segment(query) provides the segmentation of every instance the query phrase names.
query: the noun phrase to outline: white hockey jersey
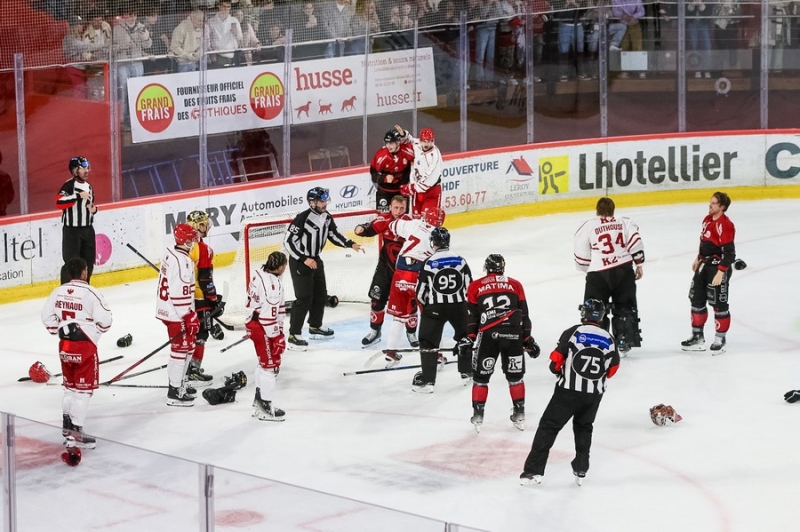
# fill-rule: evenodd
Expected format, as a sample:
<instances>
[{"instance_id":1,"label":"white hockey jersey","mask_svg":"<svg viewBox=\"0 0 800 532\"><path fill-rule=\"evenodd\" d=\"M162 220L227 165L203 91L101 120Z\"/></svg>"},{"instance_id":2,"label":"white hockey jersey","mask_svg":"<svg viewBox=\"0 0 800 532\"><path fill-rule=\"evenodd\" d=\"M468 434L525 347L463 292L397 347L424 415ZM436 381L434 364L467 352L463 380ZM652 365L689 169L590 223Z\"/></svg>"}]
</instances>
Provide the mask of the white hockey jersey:
<instances>
[{"instance_id":1,"label":"white hockey jersey","mask_svg":"<svg viewBox=\"0 0 800 532\"><path fill-rule=\"evenodd\" d=\"M419 261L423 261L433 254L433 249L430 242L430 234L434 227L421 219L404 216L390 222L389 229L396 235L405 239L398 260L405 258L410 258Z\"/></svg>"},{"instance_id":2,"label":"white hockey jersey","mask_svg":"<svg viewBox=\"0 0 800 532\"><path fill-rule=\"evenodd\" d=\"M428 151L423 151L419 140L408 133L408 141L411 142L414 150L414 159L410 179L410 188L413 193L423 193L440 182L443 166L442 158L440 150L435 145Z\"/></svg>"},{"instance_id":3,"label":"white hockey jersey","mask_svg":"<svg viewBox=\"0 0 800 532\"><path fill-rule=\"evenodd\" d=\"M248 322L252 317L254 312L258 312L258 318L268 338L275 338L282 335L285 315L285 296L281 278L258 267L251 277L248 290L248 300L246 305Z\"/></svg>"},{"instance_id":4,"label":"white hockey jersey","mask_svg":"<svg viewBox=\"0 0 800 532\"><path fill-rule=\"evenodd\" d=\"M156 317L162 320L174 322L182 321L185 315L194 310L194 298L195 284L194 265L187 251L174 247L169 247L166 251L162 261L158 281L157 294Z\"/></svg>"},{"instance_id":5,"label":"white hockey jersey","mask_svg":"<svg viewBox=\"0 0 800 532\"><path fill-rule=\"evenodd\" d=\"M638 227L631 219L624 217L595 217L583 223L574 235L574 259L578 270L591 272L604 270L629 263L633 261L638 265L644 263L644 250Z\"/></svg>"},{"instance_id":6,"label":"white hockey jersey","mask_svg":"<svg viewBox=\"0 0 800 532\"><path fill-rule=\"evenodd\" d=\"M60 286L53 291L46 302L41 315L42 321L50 334L57 334L59 328L75 323L92 342L97 345L102 334L108 331L112 324L112 313L102 295L85 281L73 280Z\"/></svg>"}]
</instances>

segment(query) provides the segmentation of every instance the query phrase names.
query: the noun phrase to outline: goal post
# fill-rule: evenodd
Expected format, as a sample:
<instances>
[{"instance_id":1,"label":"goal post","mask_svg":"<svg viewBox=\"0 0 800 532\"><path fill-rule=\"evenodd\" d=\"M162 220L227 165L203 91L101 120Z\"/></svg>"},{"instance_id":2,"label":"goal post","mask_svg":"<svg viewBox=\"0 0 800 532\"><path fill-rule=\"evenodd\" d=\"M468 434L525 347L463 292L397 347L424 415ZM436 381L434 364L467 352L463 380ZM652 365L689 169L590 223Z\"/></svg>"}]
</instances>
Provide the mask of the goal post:
<instances>
[{"instance_id":1,"label":"goal post","mask_svg":"<svg viewBox=\"0 0 800 532\"><path fill-rule=\"evenodd\" d=\"M327 291L329 295L336 295L341 302L369 302L368 293L370 284L378 259L379 246L378 237L363 238L355 235L355 226L373 220L377 215L375 210L332 213L339 232L362 245L363 253L349 248L341 248L328 241L321 254L325 269ZM245 308L249 281L256 268L261 267L273 251L282 251L288 255L283 245L285 233L297 213L288 213L279 215L246 219L242 221L239 236L239 243L229 277L224 285L226 308L223 320L239 329L243 328L246 315ZM290 273L288 268L282 277L287 302L294 300L294 291Z\"/></svg>"}]
</instances>

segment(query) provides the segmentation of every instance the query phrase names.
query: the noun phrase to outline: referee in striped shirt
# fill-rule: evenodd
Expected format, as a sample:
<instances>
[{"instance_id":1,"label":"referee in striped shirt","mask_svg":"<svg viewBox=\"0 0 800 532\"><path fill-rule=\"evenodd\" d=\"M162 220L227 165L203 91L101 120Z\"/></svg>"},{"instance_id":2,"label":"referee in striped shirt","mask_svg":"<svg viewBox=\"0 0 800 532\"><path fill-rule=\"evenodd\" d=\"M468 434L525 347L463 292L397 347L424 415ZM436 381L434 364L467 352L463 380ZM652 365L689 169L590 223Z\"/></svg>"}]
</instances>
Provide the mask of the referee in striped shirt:
<instances>
[{"instance_id":1,"label":"referee in striped shirt","mask_svg":"<svg viewBox=\"0 0 800 532\"><path fill-rule=\"evenodd\" d=\"M330 200L329 190L321 187L316 187L309 190L307 194L309 209L298 214L290 224L285 235L284 244L289 256L289 267L296 298L291 310L290 325L288 343L296 348L304 349L309 344L301 335L307 313L310 335L320 337L332 337L335 331L322 325L327 297L327 289L323 262L320 255L327 239L337 246L361 251L361 246L339 233L333 218L327 211L327 206Z\"/></svg>"},{"instance_id":2,"label":"referee in striped shirt","mask_svg":"<svg viewBox=\"0 0 800 532\"><path fill-rule=\"evenodd\" d=\"M86 157L78 156L70 159L68 167L72 177L64 183L58 193L56 200L56 207L62 211L63 234L62 243L62 256L64 264L61 269L61 285L71 281L66 265L71 259L78 257L83 259L88 267L86 282L89 283L92 275L96 252L95 233L93 226L94 216L98 209L94 204L94 196L92 187L88 180L90 164Z\"/></svg>"}]
</instances>

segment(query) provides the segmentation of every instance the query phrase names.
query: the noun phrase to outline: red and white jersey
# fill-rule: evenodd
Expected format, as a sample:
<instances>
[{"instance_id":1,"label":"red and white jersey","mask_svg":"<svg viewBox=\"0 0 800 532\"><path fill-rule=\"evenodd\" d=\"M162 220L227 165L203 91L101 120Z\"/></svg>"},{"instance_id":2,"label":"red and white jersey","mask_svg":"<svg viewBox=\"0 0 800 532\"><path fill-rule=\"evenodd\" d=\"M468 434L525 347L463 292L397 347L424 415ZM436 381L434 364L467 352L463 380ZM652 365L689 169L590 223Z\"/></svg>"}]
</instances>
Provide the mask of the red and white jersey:
<instances>
[{"instance_id":1,"label":"red and white jersey","mask_svg":"<svg viewBox=\"0 0 800 532\"><path fill-rule=\"evenodd\" d=\"M73 280L56 288L51 294L45 304L41 314L42 321L50 334L57 334L59 328L64 327L72 323L76 324L81 330L96 346L101 335L109 330L112 324L112 314L110 308L101 294L86 282L81 280Z\"/></svg>"},{"instance_id":2,"label":"red and white jersey","mask_svg":"<svg viewBox=\"0 0 800 532\"><path fill-rule=\"evenodd\" d=\"M644 263L644 250L638 227L633 221L625 217L595 217L583 223L574 236L574 259L578 270L592 272L605 270L634 261L637 265Z\"/></svg>"},{"instance_id":3,"label":"red and white jersey","mask_svg":"<svg viewBox=\"0 0 800 532\"><path fill-rule=\"evenodd\" d=\"M443 169L443 164L440 150L434 144L429 151L423 151L419 140L408 133L408 141L412 144L414 151L414 157L411 175L410 176L410 188L412 193L424 193L440 182Z\"/></svg>"},{"instance_id":4,"label":"red and white jersey","mask_svg":"<svg viewBox=\"0 0 800 532\"><path fill-rule=\"evenodd\" d=\"M283 324L286 312L284 291L281 280L278 276L259 268L252 274L248 290L248 300L246 305L248 322L252 319L253 313L257 312L259 322L262 326L268 338L275 338L281 336L283 332Z\"/></svg>"},{"instance_id":5,"label":"red and white jersey","mask_svg":"<svg viewBox=\"0 0 800 532\"><path fill-rule=\"evenodd\" d=\"M175 246L167 249L161 265L158 281L156 314L157 318L165 321L176 322L182 321L185 315L194 310L194 301L195 281L194 264L190 257L188 252Z\"/></svg>"},{"instance_id":6,"label":"red and white jersey","mask_svg":"<svg viewBox=\"0 0 800 532\"><path fill-rule=\"evenodd\" d=\"M712 215L708 215L703 219L698 258L704 262L711 262L718 264L718 268L723 271L729 269L734 261L736 256L734 240L735 238L735 227L731 220L724 213L715 221Z\"/></svg>"},{"instance_id":7,"label":"red and white jersey","mask_svg":"<svg viewBox=\"0 0 800 532\"><path fill-rule=\"evenodd\" d=\"M426 222L422 219L414 218L406 215L389 223L389 229L396 235L405 239L400 252L400 257L409 258L419 261L423 261L432 255L434 251L430 242L430 235L434 227Z\"/></svg>"}]
</instances>

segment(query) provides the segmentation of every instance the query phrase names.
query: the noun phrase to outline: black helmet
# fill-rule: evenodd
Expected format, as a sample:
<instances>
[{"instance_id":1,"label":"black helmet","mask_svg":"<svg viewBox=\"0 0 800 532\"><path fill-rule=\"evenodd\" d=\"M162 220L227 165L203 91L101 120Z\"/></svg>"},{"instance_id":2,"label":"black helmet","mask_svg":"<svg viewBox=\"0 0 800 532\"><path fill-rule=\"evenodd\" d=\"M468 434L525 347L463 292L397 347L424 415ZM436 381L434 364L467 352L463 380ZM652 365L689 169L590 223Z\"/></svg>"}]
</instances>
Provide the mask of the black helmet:
<instances>
[{"instance_id":1,"label":"black helmet","mask_svg":"<svg viewBox=\"0 0 800 532\"><path fill-rule=\"evenodd\" d=\"M490 254L486 259L484 265L484 271L488 273L494 273L503 274L505 269L505 262L503 256L499 254Z\"/></svg>"},{"instance_id":2,"label":"black helmet","mask_svg":"<svg viewBox=\"0 0 800 532\"><path fill-rule=\"evenodd\" d=\"M71 173L73 169L81 167L87 168L91 165L86 157L78 156L70 159L69 164L69 170Z\"/></svg>"},{"instance_id":3,"label":"black helmet","mask_svg":"<svg viewBox=\"0 0 800 532\"><path fill-rule=\"evenodd\" d=\"M402 139L401 135L395 129L391 129L385 134L384 139L384 143L395 142L400 142Z\"/></svg>"},{"instance_id":4,"label":"black helmet","mask_svg":"<svg viewBox=\"0 0 800 532\"><path fill-rule=\"evenodd\" d=\"M435 227L430 234L430 239L431 245L437 248L449 248L450 242L450 233L446 228L442 227Z\"/></svg>"},{"instance_id":5,"label":"black helmet","mask_svg":"<svg viewBox=\"0 0 800 532\"><path fill-rule=\"evenodd\" d=\"M307 201L328 201L330 198L330 194L328 189L321 187L314 187L308 191L307 196Z\"/></svg>"},{"instance_id":6,"label":"black helmet","mask_svg":"<svg viewBox=\"0 0 800 532\"><path fill-rule=\"evenodd\" d=\"M582 321L600 324L605 316L606 311L604 303L602 301L595 299L587 299L579 308L581 315Z\"/></svg>"}]
</instances>

